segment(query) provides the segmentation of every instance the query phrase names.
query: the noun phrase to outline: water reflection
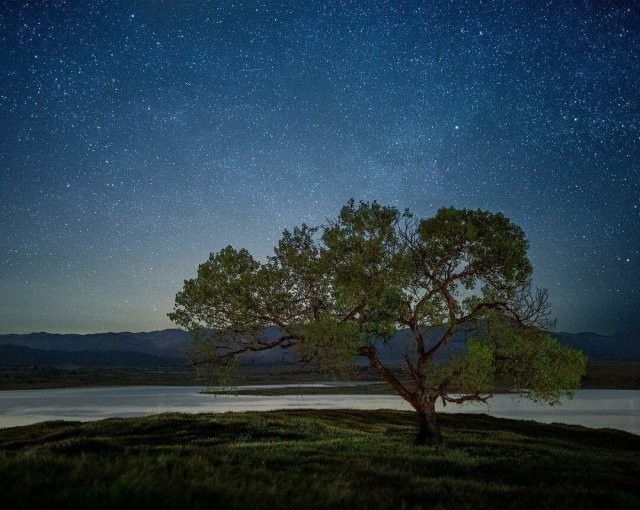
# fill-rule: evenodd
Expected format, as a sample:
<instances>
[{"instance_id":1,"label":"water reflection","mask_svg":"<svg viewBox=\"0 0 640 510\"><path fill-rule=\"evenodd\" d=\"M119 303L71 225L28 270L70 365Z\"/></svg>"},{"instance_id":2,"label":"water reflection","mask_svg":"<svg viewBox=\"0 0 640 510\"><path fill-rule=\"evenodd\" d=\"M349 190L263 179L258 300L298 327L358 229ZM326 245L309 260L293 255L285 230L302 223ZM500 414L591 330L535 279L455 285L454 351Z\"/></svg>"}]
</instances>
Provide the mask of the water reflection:
<instances>
[{"instance_id":1,"label":"water reflection","mask_svg":"<svg viewBox=\"0 0 640 510\"><path fill-rule=\"evenodd\" d=\"M8 427L58 419L85 421L113 417L131 417L166 412L185 412L190 413L209 412L250 411L302 408L320 408L383 409L407 410L411 408L399 397L391 395L320 395L316 394L304 395L304 390L300 390L300 394L276 396L242 395L202 395L200 387L131 386L122 387L2 391L0 395L0 427ZM608 427L640 434L640 390L579 390L573 400L564 401L562 405L550 407L508 395L497 395L487 404L450 405L445 408L440 407L441 412L485 413L497 417L533 420L545 423L555 422L595 427ZM275 388L273 386L253 386L249 389ZM307 387L320 388L331 385L314 384Z\"/></svg>"}]
</instances>

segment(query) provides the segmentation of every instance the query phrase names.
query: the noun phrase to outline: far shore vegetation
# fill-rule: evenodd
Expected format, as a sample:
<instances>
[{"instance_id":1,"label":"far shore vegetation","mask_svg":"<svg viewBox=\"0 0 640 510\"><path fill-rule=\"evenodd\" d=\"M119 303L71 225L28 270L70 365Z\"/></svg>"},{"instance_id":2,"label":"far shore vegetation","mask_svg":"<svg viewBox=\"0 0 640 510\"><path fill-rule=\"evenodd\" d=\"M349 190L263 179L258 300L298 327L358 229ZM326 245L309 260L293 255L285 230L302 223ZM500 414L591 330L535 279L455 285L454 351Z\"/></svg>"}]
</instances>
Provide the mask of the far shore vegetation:
<instances>
[{"instance_id":1,"label":"far shore vegetation","mask_svg":"<svg viewBox=\"0 0 640 510\"><path fill-rule=\"evenodd\" d=\"M0 390L38 389L76 387L143 385L207 386L207 382L198 375L195 370L188 367L170 369L164 368L146 368L114 367L107 369L35 367L23 367L4 367L0 373ZM640 389L640 362L600 362L587 364L587 372L579 386L583 389ZM296 370L286 366L264 366L260 367L239 367L232 382L236 385L319 382L333 379L312 370ZM383 383L373 387L362 388L360 392L390 392ZM375 374L366 372L359 375L358 380L379 380Z\"/></svg>"}]
</instances>

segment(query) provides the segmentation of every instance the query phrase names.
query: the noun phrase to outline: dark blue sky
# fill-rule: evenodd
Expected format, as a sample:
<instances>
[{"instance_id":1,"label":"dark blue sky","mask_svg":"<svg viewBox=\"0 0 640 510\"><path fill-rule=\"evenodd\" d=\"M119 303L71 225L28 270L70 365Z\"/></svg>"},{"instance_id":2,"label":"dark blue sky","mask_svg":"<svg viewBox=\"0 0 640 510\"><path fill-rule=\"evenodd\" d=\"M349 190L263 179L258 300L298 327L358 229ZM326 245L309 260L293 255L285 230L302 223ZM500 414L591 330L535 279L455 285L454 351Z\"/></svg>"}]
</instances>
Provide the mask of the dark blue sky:
<instances>
[{"instance_id":1,"label":"dark blue sky","mask_svg":"<svg viewBox=\"0 0 640 510\"><path fill-rule=\"evenodd\" d=\"M559 330L612 332L640 325L640 2L423 1L321 1L117 2L2 2L0 15L0 332L80 332L160 329L170 325L166 317L176 293L209 253L230 244L246 247L263 259L284 230L303 222L315 224L334 214L351 197L411 208L419 216L430 216L442 205L502 211L528 233L537 284L549 288Z\"/></svg>"}]
</instances>

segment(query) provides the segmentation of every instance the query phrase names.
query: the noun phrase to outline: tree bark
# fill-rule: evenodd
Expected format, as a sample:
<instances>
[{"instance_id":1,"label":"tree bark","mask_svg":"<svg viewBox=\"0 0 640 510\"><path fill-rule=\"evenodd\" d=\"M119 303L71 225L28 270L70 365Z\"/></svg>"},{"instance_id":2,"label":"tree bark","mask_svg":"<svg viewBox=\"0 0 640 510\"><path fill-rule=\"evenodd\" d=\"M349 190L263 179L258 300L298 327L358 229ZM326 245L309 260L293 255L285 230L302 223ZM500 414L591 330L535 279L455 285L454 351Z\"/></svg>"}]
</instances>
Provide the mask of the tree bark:
<instances>
[{"instance_id":1,"label":"tree bark","mask_svg":"<svg viewBox=\"0 0 640 510\"><path fill-rule=\"evenodd\" d=\"M437 416L435 410L435 403L431 402L427 402L418 412L419 424L419 430L415 441L417 445L421 446L425 445L432 446L439 445L443 443Z\"/></svg>"}]
</instances>

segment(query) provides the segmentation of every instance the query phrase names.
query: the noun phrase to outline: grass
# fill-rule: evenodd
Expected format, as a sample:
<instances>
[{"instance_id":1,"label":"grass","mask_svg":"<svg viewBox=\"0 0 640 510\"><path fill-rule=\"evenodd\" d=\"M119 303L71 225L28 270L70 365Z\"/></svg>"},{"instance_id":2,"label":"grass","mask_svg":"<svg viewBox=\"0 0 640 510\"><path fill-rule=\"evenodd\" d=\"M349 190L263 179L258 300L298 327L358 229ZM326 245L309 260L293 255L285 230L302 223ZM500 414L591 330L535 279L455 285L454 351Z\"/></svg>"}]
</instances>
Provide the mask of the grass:
<instances>
[{"instance_id":1,"label":"grass","mask_svg":"<svg viewBox=\"0 0 640 510\"><path fill-rule=\"evenodd\" d=\"M441 415L446 446L433 449L413 446L414 416L406 411L303 410L256 413L202 414L198 415L168 414L132 419L110 419L91 423L53 422L0 430L0 492L4 508L115 508L119 507L260 509L265 508L567 508L640 508L640 437L623 432L499 419L481 415Z\"/></svg>"}]
</instances>

